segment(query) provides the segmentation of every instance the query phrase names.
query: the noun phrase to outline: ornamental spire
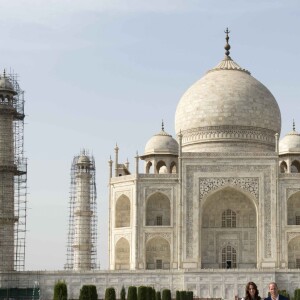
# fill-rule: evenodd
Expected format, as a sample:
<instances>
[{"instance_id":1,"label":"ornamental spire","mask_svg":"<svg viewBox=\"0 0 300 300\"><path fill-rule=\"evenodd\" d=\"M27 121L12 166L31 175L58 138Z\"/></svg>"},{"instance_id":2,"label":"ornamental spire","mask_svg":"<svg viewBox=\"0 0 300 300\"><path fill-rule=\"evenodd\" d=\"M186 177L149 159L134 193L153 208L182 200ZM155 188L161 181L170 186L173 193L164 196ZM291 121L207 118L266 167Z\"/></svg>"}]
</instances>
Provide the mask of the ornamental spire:
<instances>
[{"instance_id":1,"label":"ornamental spire","mask_svg":"<svg viewBox=\"0 0 300 300\"><path fill-rule=\"evenodd\" d=\"M228 28L227 26L226 31L223 32L226 33L226 38L225 36L226 42L226 43L224 47L224 48L226 51L225 50L225 54L227 57L231 57L228 55L230 55L230 51L229 51L231 47L229 43L229 36L230 30L229 32Z\"/></svg>"},{"instance_id":2,"label":"ornamental spire","mask_svg":"<svg viewBox=\"0 0 300 300\"><path fill-rule=\"evenodd\" d=\"M164 131L164 121L162 119L162 131Z\"/></svg>"},{"instance_id":3,"label":"ornamental spire","mask_svg":"<svg viewBox=\"0 0 300 300\"><path fill-rule=\"evenodd\" d=\"M295 120L293 118L293 131L295 131Z\"/></svg>"}]
</instances>

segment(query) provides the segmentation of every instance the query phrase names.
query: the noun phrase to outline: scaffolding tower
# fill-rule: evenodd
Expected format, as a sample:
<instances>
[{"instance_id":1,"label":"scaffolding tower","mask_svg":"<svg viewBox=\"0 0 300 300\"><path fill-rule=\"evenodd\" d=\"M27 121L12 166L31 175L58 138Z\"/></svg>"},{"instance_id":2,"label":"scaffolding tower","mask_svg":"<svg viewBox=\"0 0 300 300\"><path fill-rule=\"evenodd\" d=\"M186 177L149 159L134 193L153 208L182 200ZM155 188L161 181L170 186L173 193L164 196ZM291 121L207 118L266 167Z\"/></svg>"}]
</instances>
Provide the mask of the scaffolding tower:
<instances>
[{"instance_id":1,"label":"scaffolding tower","mask_svg":"<svg viewBox=\"0 0 300 300\"><path fill-rule=\"evenodd\" d=\"M0 271L23 271L25 268L25 249L26 227L27 205L27 161L24 155L24 92L19 86L17 74L13 73L7 74L5 72L0 77L0 116L1 120L0 125L0 222L1 226L0 237L1 242L0 247Z\"/></svg>"},{"instance_id":2,"label":"scaffolding tower","mask_svg":"<svg viewBox=\"0 0 300 300\"><path fill-rule=\"evenodd\" d=\"M97 268L96 259L97 261L97 207L96 198L95 169L95 164L94 157L88 154L88 151L83 150L80 155L74 157L71 168L71 181L69 207L69 227L67 245L67 261L64 268L68 270L91 270Z\"/></svg>"}]
</instances>

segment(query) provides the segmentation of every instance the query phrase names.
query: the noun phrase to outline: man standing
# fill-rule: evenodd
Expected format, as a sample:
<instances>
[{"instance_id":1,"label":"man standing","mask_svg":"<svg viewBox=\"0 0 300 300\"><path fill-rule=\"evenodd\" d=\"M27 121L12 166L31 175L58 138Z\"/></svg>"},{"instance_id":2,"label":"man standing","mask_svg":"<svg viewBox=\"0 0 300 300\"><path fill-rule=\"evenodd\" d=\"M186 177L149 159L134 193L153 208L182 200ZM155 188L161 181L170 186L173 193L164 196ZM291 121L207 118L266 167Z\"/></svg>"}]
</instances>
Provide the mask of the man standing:
<instances>
[{"instance_id":1,"label":"man standing","mask_svg":"<svg viewBox=\"0 0 300 300\"><path fill-rule=\"evenodd\" d=\"M280 295L278 292L278 287L276 283L275 282L271 282L269 285L269 290L270 296L264 299L267 300L287 300L289 299L284 296Z\"/></svg>"}]
</instances>

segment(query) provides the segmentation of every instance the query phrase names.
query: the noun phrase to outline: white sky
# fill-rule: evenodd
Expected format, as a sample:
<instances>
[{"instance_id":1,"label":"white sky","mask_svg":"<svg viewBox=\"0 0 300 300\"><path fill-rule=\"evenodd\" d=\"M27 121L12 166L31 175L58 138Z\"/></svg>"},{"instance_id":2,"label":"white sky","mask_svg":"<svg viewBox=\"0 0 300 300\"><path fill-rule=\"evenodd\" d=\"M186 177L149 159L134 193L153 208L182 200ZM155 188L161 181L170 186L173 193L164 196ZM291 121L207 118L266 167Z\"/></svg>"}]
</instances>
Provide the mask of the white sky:
<instances>
[{"instance_id":1,"label":"white sky","mask_svg":"<svg viewBox=\"0 0 300 300\"><path fill-rule=\"evenodd\" d=\"M231 57L270 89L279 103L282 115L282 135L292 130L292 118L296 120L296 128L300 129L300 75L300 41L299 37L300 19L300 2L296 0L256 0L252 1L242 0L153 0L149 1L135 0L54 1L44 0L0 0L0 68L12 69L20 75L20 85L26 92L26 107L25 148L28 159L28 203L26 263L26 270L62 270L66 259L66 243L68 224L68 209L71 161L84 147L92 151L96 161L98 198L98 228L99 242L98 259L102 269L107 268L107 239L108 201L107 192L109 156L114 154L115 142L119 145L121 162L128 158L133 171L135 151L142 153L147 140L154 134L160 131L161 119L165 121L165 130L174 136L174 115L178 101L186 89L223 58L225 40L224 30L228 26L230 30Z\"/></svg>"}]
</instances>

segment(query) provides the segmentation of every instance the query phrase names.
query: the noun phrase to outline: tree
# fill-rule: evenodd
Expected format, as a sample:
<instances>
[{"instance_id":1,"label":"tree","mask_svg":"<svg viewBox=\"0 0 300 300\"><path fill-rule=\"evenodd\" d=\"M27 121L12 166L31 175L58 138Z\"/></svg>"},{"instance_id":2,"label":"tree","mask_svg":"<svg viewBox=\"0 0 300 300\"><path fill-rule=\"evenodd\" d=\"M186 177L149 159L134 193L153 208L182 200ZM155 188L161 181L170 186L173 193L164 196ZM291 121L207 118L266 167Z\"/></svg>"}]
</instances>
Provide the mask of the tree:
<instances>
[{"instance_id":1,"label":"tree","mask_svg":"<svg viewBox=\"0 0 300 300\"><path fill-rule=\"evenodd\" d=\"M295 289L294 294L294 300L300 300L300 289Z\"/></svg>"},{"instance_id":2,"label":"tree","mask_svg":"<svg viewBox=\"0 0 300 300\"><path fill-rule=\"evenodd\" d=\"M98 298L97 290L95 285L83 285L81 289L80 290L79 300L97 300Z\"/></svg>"},{"instance_id":3,"label":"tree","mask_svg":"<svg viewBox=\"0 0 300 300\"><path fill-rule=\"evenodd\" d=\"M129 285L128 290L127 300L137 300L137 288L134 286L130 286Z\"/></svg>"},{"instance_id":4,"label":"tree","mask_svg":"<svg viewBox=\"0 0 300 300\"><path fill-rule=\"evenodd\" d=\"M121 291L120 292L120 299L122 300L126 300L126 292L123 284Z\"/></svg>"},{"instance_id":5,"label":"tree","mask_svg":"<svg viewBox=\"0 0 300 300\"><path fill-rule=\"evenodd\" d=\"M148 300L147 295L147 287L145 286L140 286L138 287L137 298L139 300Z\"/></svg>"},{"instance_id":6,"label":"tree","mask_svg":"<svg viewBox=\"0 0 300 300\"><path fill-rule=\"evenodd\" d=\"M187 300L193 300L193 291L187 291Z\"/></svg>"},{"instance_id":7,"label":"tree","mask_svg":"<svg viewBox=\"0 0 300 300\"><path fill-rule=\"evenodd\" d=\"M161 293L162 292L158 291L156 292L156 296L155 300L162 300L161 297Z\"/></svg>"},{"instance_id":8,"label":"tree","mask_svg":"<svg viewBox=\"0 0 300 300\"><path fill-rule=\"evenodd\" d=\"M110 287L106 289L105 294L105 300L116 300L116 296L115 289L112 287Z\"/></svg>"},{"instance_id":9,"label":"tree","mask_svg":"<svg viewBox=\"0 0 300 300\"><path fill-rule=\"evenodd\" d=\"M66 281L60 281L60 280L56 282L54 288L54 293L53 300L67 300L68 296L67 290L67 286L65 282Z\"/></svg>"},{"instance_id":10,"label":"tree","mask_svg":"<svg viewBox=\"0 0 300 300\"><path fill-rule=\"evenodd\" d=\"M168 289L164 289L162 292L162 300L171 300L171 291Z\"/></svg>"},{"instance_id":11,"label":"tree","mask_svg":"<svg viewBox=\"0 0 300 300\"><path fill-rule=\"evenodd\" d=\"M177 290L176 293L176 300L180 300L180 291Z\"/></svg>"}]
</instances>

